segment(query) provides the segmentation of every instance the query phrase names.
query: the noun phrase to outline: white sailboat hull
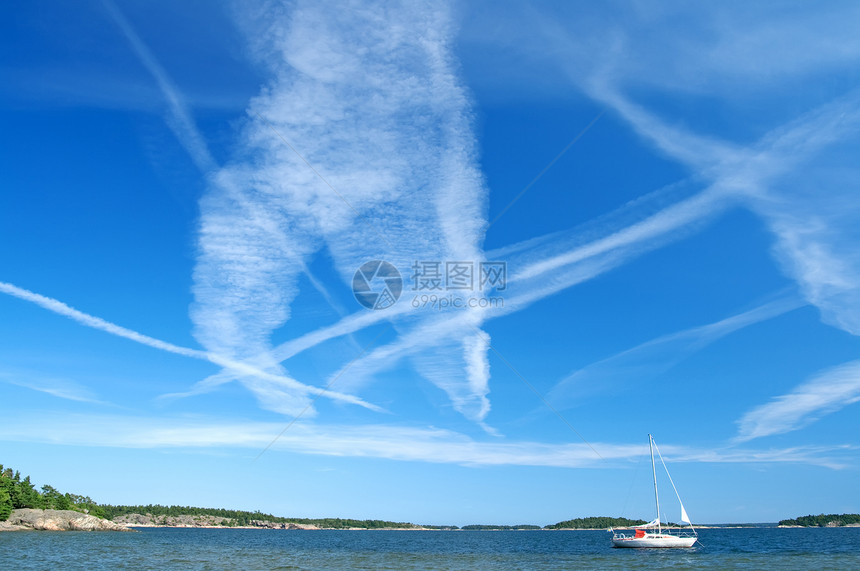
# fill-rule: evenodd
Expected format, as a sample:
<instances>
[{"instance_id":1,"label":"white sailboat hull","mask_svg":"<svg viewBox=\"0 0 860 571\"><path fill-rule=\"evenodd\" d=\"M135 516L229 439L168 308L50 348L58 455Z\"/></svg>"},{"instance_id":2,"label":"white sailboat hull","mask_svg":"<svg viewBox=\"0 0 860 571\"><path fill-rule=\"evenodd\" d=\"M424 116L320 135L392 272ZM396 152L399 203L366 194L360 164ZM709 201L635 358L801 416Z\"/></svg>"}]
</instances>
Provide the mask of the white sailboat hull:
<instances>
[{"instance_id":1,"label":"white sailboat hull","mask_svg":"<svg viewBox=\"0 0 860 571\"><path fill-rule=\"evenodd\" d=\"M639 538L631 537L615 537L612 539L613 547L626 548L689 548L693 546L698 539L695 537L681 537L673 535L663 534L649 534L644 537Z\"/></svg>"}]
</instances>

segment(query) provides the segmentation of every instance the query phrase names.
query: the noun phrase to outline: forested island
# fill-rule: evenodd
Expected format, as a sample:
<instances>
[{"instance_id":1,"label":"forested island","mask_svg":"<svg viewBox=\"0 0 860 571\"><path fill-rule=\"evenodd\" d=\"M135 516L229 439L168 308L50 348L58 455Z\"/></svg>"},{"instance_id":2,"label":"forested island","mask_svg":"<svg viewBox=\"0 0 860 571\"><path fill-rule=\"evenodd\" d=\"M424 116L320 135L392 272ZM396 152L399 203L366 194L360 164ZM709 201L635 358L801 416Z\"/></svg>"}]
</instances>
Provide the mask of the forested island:
<instances>
[{"instance_id":1,"label":"forested island","mask_svg":"<svg viewBox=\"0 0 860 571\"><path fill-rule=\"evenodd\" d=\"M541 526L528 524L510 525L477 524L471 524L458 528L467 531L487 531L536 530L542 529ZM449 529L458 529L455 525Z\"/></svg>"},{"instance_id":2,"label":"forested island","mask_svg":"<svg viewBox=\"0 0 860 571\"><path fill-rule=\"evenodd\" d=\"M803 516L793 519L781 520L778 525L781 527L833 527L856 526L860 527L860 514L821 514L819 515L811 515Z\"/></svg>"},{"instance_id":3,"label":"forested island","mask_svg":"<svg viewBox=\"0 0 860 571\"><path fill-rule=\"evenodd\" d=\"M83 496L60 492L49 485L42 486L41 491L37 490L31 482L29 475L22 478L19 472L0 464L0 521L7 521L13 509L39 509L72 510L104 518L105 514L101 506L87 496Z\"/></svg>"},{"instance_id":4,"label":"forested island","mask_svg":"<svg viewBox=\"0 0 860 571\"><path fill-rule=\"evenodd\" d=\"M631 527L648 523L646 520L621 518L603 517L587 517L583 518L577 518L560 522L555 524L546 526L545 529L602 529Z\"/></svg>"}]
</instances>

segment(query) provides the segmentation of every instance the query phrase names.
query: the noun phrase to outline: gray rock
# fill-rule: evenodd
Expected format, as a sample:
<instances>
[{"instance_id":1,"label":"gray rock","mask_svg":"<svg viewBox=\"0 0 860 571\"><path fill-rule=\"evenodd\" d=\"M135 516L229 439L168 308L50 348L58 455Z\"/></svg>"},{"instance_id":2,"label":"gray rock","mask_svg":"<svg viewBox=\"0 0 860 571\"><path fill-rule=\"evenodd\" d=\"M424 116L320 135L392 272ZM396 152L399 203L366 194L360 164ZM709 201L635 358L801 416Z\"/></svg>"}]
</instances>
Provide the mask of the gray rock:
<instances>
[{"instance_id":1,"label":"gray rock","mask_svg":"<svg viewBox=\"0 0 860 571\"><path fill-rule=\"evenodd\" d=\"M127 527L104 519L74 511L65 510L15 509L6 522L8 526L34 530L57 531L134 531Z\"/></svg>"}]
</instances>

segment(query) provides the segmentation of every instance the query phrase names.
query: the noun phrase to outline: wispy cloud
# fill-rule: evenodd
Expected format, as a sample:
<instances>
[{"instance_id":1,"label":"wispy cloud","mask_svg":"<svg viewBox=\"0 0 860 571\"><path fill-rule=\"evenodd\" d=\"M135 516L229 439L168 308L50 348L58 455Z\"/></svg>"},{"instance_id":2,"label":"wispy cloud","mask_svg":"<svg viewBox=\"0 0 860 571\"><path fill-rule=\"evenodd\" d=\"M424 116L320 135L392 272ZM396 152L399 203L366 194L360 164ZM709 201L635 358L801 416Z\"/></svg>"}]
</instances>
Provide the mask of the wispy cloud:
<instances>
[{"instance_id":1,"label":"wispy cloud","mask_svg":"<svg viewBox=\"0 0 860 571\"><path fill-rule=\"evenodd\" d=\"M796 297L784 297L713 323L695 327L656 338L607 358L588 365L575 371L563 379L549 392L548 397L551 402L558 405L571 404L578 396L594 393L603 387L616 386L634 380L638 383L647 381L670 369L693 353L729 334L765 320L772 319L806 304Z\"/></svg>"},{"instance_id":2,"label":"wispy cloud","mask_svg":"<svg viewBox=\"0 0 860 571\"><path fill-rule=\"evenodd\" d=\"M853 246L860 237L860 207L854 197L857 191L855 180L860 171L853 162L844 159L855 152L860 141L860 93L854 91L831 100L769 131L755 145L742 145L700 134L671 123L624 96L624 87L629 78L622 76L614 63L610 62L586 81L584 87L594 98L610 106L644 138L670 157L688 166L697 177L712 181L712 187L730 195L734 194L764 219L777 238L775 252L787 274L797 281L808 301L820 309L825 322L855 334L860 334L860 257ZM821 157L825 148L830 152L830 157Z\"/></svg>"},{"instance_id":3,"label":"wispy cloud","mask_svg":"<svg viewBox=\"0 0 860 571\"><path fill-rule=\"evenodd\" d=\"M78 402L105 405L112 404L99 399L87 388L71 380L53 377L48 377L28 371L16 370L0 371L0 382L25 388L63 399Z\"/></svg>"},{"instance_id":4,"label":"wispy cloud","mask_svg":"<svg viewBox=\"0 0 860 571\"><path fill-rule=\"evenodd\" d=\"M461 342L467 349L476 324L526 309L533 303L608 272L636 257L671 242L688 236L735 202L717 187L710 187L704 191L668 205L663 204L668 196L678 196L680 189L668 189L623 208L599 225L552 235L549 239L530 240L503 250L511 272L503 307L465 312L456 310L426 317L387 345L378 348L350 365L349 380L345 382L346 390L354 391L370 380L374 373L394 367L403 358L411 356L422 373L428 372L436 378L435 384L447 392L455 407L473 420L483 421L488 413L489 369L486 353L479 359L479 351L472 350L468 365L459 356L461 350L452 346L452 341ZM385 316L357 314L282 344L273 351L276 358L287 358L332 338L369 326ZM390 309L387 315L391 319L414 311L404 304Z\"/></svg>"},{"instance_id":5,"label":"wispy cloud","mask_svg":"<svg viewBox=\"0 0 860 571\"><path fill-rule=\"evenodd\" d=\"M778 240L773 251L787 274L797 281L807 299L821 310L823 321L857 335L860 330L860 262L856 249L860 216L856 181L860 172L852 158L860 145L860 95L835 83L826 89L804 89L836 70L852 69L860 59L860 44L850 24L857 12L856 5L825 13L799 4L776 17L761 7L670 5L659 7L643 4L608 14L604 9L578 10L574 19L564 7L536 10L524 9L516 18L491 16L494 32L510 41L505 45L512 54L531 63L510 68L562 70L578 88L605 105L666 156L688 167L694 177L744 201L746 206L761 216ZM731 118L718 135L695 126L714 113ZM765 125L777 125L753 144L748 144ZM529 35L543 40L527 44L542 49L518 48ZM773 104L790 97L790 105ZM474 37L472 41L487 42L488 38ZM662 33L670 25L673 34ZM675 23L685 22L681 31Z\"/></svg>"},{"instance_id":6,"label":"wispy cloud","mask_svg":"<svg viewBox=\"0 0 860 571\"><path fill-rule=\"evenodd\" d=\"M662 153L690 168L695 181L705 181L705 189L625 226L617 226L588 242L562 234L506 249L516 261L508 260L513 269L504 309L481 312L480 321L521 310L532 303L622 265L637 255L682 237L731 206L746 205L766 218L780 240L778 250L788 258L789 274L798 281L807 300L821 309L826 321L853 332L855 328L858 290L856 255L845 251L830 255L839 241L834 238L857 226L853 203L846 198L850 190L830 194L824 202L817 193L810 193L801 201L792 200L784 190L787 181L797 177L798 169L806 169L823 151L843 144L857 132L860 109L856 95L834 100L769 131L754 144L741 144L698 133L671 123L623 94L629 77L611 63L591 68L583 83L579 74L575 80L596 100L610 107L644 138L652 142ZM450 333L451 322L465 320L454 314L446 318L427 320L387 346L379 348L353 365L357 386L374 372L393 365L402 356L434 353ZM276 353L283 356L364 325L359 319L349 318L283 345ZM806 214L811 211L828 213L811 229ZM826 240L818 240L824 230L834 223L836 228ZM441 369L445 361L437 357L433 360ZM779 215L786 208L792 216Z\"/></svg>"},{"instance_id":7,"label":"wispy cloud","mask_svg":"<svg viewBox=\"0 0 860 571\"><path fill-rule=\"evenodd\" d=\"M860 204L857 200L860 169L851 158L860 148L860 92L854 92L800 118L783 132L774 134L774 144L787 163L804 167L794 170L791 177L780 178L779 184L749 198L748 205L762 216L777 239L773 252L786 273L797 281L807 299L820 309L824 322L855 335L860 335L860 253L855 245L860 241ZM810 156L828 147L828 153L809 162Z\"/></svg>"},{"instance_id":8,"label":"wispy cloud","mask_svg":"<svg viewBox=\"0 0 860 571\"><path fill-rule=\"evenodd\" d=\"M622 94L625 81L611 63L590 81L587 88L594 97L608 104L642 136L667 155L690 167L697 177L713 181L713 186L737 197L764 220L777 239L774 251L786 274L795 280L807 301L820 309L824 322L856 335L860 334L860 257L855 246L860 238L860 207L856 201L858 168L850 157L855 155L860 142L860 93L854 91L833 99L769 132L754 145L744 146L708 137L668 123ZM795 429L855 401L856 387L852 382L853 366L846 364L800 387L795 391L748 413L740 422L738 442Z\"/></svg>"},{"instance_id":9,"label":"wispy cloud","mask_svg":"<svg viewBox=\"0 0 860 571\"><path fill-rule=\"evenodd\" d=\"M179 90L148 47L142 40L117 6L110 0L103 0L103 4L108 12L127 40L134 53L156 82L168 105L169 117L168 123L180 141L201 171L208 172L215 168L215 162L204 139L200 133L186 104Z\"/></svg>"},{"instance_id":10,"label":"wispy cloud","mask_svg":"<svg viewBox=\"0 0 860 571\"><path fill-rule=\"evenodd\" d=\"M445 9L397 9L380 18L365 7L356 7L346 28L317 6L298 4L288 25L279 20L256 24L259 53L271 63L284 59L291 67L271 66L277 72L268 90L255 100L245 136L247 147L264 160L251 167L236 164L221 170L209 195L202 201L201 252L195 272L195 332L202 344L215 352L253 361L277 376L287 375L279 362L321 341L397 315L346 318L338 323L272 350L268 343L269 334L289 319L289 305L297 294L296 277L310 256L326 243L345 282L360 262L381 256L405 268L415 259L481 259L485 193L474 155L474 138L469 129L468 103L453 72L447 45L452 27ZM480 422L489 413L489 371L486 342L474 332L491 313L474 311L469 317L431 318L405 328L400 339L350 365L354 387L375 370L392 366L401 356L412 355L423 375L446 391L457 409ZM551 257L532 250L520 258L525 262L511 280L511 299L506 307L518 309L624 263L630 256L660 245L671 233L714 215L723 201L718 189L691 198L606 237ZM115 17L139 56L161 86L187 135L191 152L200 138L170 80L115 8ZM368 239L367 221L399 247L395 254ZM308 159L337 190L337 195L302 163ZM222 376L205 380L192 391L209 389L226 379ZM303 153L300 157L272 134L272 128ZM259 395L267 392L260 380L244 382ZM420 141L413 156L402 156L411 141ZM362 58L344 45L363 44ZM429 120L402 122L405 113L414 119L416 112ZM428 88L420 88L415 77L423 77ZM557 242L543 251L559 250ZM354 207L344 209L343 197ZM384 38L378 29L389 29Z\"/></svg>"},{"instance_id":11,"label":"wispy cloud","mask_svg":"<svg viewBox=\"0 0 860 571\"><path fill-rule=\"evenodd\" d=\"M236 340L246 334L246 328L229 322L236 313L252 312L249 322L270 331L283 321L284 299L287 303L296 289L289 284L297 273L304 272L327 302L338 308L325 288L310 272L303 259L311 252L288 238L282 233L286 218L278 214L278 207L270 201L249 195L228 171L215 174L218 167L202 135L180 90L120 10L109 0L104 0L103 4L129 43L134 53L156 82L168 105L168 123L203 175L214 176L212 192L201 201L200 262L195 271L195 294L197 302L192 310L198 338L210 351L210 355L227 355L226 361L256 359L256 366L230 367L226 372L197 384L193 390L173 396L187 396L237 379L256 396L263 408L294 415L308 404L307 387L291 378L279 363L261 355L261 340L253 338L252 331L243 351L236 351ZM361 399L328 391L334 398L367 406ZM210 312L206 304L213 294L219 298L220 307ZM242 292L236 295L236 282L242 282ZM213 258L222 260L225 265L209 263ZM211 293L226 281L227 285L217 293ZM254 313L255 303L261 303L261 311ZM213 329L219 331L214 337L208 333Z\"/></svg>"},{"instance_id":12,"label":"wispy cloud","mask_svg":"<svg viewBox=\"0 0 860 571\"><path fill-rule=\"evenodd\" d=\"M417 259L480 260L487 193L477 163L468 99L454 71L450 45L453 28L447 4L389 6L379 11L374 3L335 7L316 2L300 2L291 7L291 18L263 19L248 23L257 42L257 52L273 72L263 92L252 101L241 139L243 151L239 159L221 169L201 203L200 250L195 271L193 318L196 338L208 349L256 363L261 367L285 376L281 362L297 348L271 348L271 333L289 323L292 304L299 293L297 277L311 258L326 248L343 283L349 283L355 270L367 260L384 259L404 269ZM471 363L472 377L485 371L475 350L458 352ZM372 317L348 317L343 321L364 324L394 317L390 312ZM433 382L452 383L451 371L430 376ZM462 385L481 391L482 381L473 378ZM462 339L472 330L462 329L456 337Z\"/></svg>"},{"instance_id":13,"label":"wispy cloud","mask_svg":"<svg viewBox=\"0 0 860 571\"><path fill-rule=\"evenodd\" d=\"M701 176L714 179L703 191L652 212L653 204L647 201L622 209L626 213L615 217L627 221L639 211L640 220L623 226L609 224L598 230L587 229L592 239L583 243L583 235L573 232L555 234L550 239L534 240L505 249L512 272L504 309L486 312L488 317L522 309L533 302L587 280L624 263L635 256L685 236L682 230L691 231L732 205L738 205L762 193L767 183L794 170L804 158L850 133L854 126L852 120L845 120L845 102L836 102L777 129L767 135L755 146L748 148L712 141L665 126L659 119L615 93L601 93L602 99L615 106L634 126L668 152L702 170ZM276 358L285 358L325 340L365 326L384 316L350 316L337 325L326 327L284 344L275 350ZM425 339L434 339L434 335L425 335Z\"/></svg>"},{"instance_id":14,"label":"wispy cloud","mask_svg":"<svg viewBox=\"0 0 860 571\"><path fill-rule=\"evenodd\" d=\"M75 309L62 302L4 282L0 282L0 292L35 304L55 313L71 319L83 325L157 349L184 356L207 361L225 368L237 375L254 377L302 394L321 394L332 399L359 405L375 410L381 409L357 397L304 385L288 377L271 373L249 364L208 352L179 346L150 337Z\"/></svg>"},{"instance_id":15,"label":"wispy cloud","mask_svg":"<svg viewBox=\"0 0 860 571\"><path fill-rule=\"evenodd\" d=\"M856 200L859 171L853 158L860 147L860 94L855 90L836 97L770 131L754 145L741 145L691 131L658 116L624 95L639 82L654 83L653 79L636 78L618 50L584 83L590 95L610 106L644 138L669 157L689 167L696 177L712 181L713 186L736 196L763 219L776 238L774 253L786 274L796 281L805 299L820 310L823 322L860 336L860 256L855 245L860 241L860 206ZM844 49L822 49L818 41L811 41L806 24L814 28L827 19L828 39L846 32L843 23L832 21L833 15L808 14L801 31L796 18L759 28L751 35L734 32L716 34L723 46L717 57L705 62L684 56L700 50L674 50L674 55L662 53L663 65L643 68L669 71L672 76L695 61L696 76L712 82L715 77L728 78L724 85L739 86L738 79L743 77L741 91L773 88L775 79L782 82L821 71L809 62L818 61L824 65L843 65L860 57L856 39L848 40ZM857 362L830 369L790 392L750 411L739 422L738 442L798 429L859 399ZM788 32L775 43L793 42L791 47L767 63L768 74L761 74L753 62L771 49L747 49L780 28ZM677 98L672 78L660 76L656 88ZM785 57L789 52L801 50L803 57ZM621 43L642 40L625 35ZM722 69L706 68L719 61ZM703 85L703 81L693 80L690 85ZM692 43L703 41L687 38Z\"/></svg>"},{"instance_id":16,"label":"wispy cloud","mask_svg":"<svg viewBox=\"0 0 860 571\"><path fill-rule=\"evenodd\" d=\"M5 282L0 282L0 291L19 299L33 303L50 311L71 319L83 325L154 348L184 356L208 360L206 352L179 346L150 337L77 310L58 300L38 294Z\"/></svg>"},{"instance_id":17,"label":"wispy cloud","mask_svg":"<svg viewBox=\"0 0 860 571\"><path fill-rule=\"evenodd\" d=\"M533 303L605 273L646 252L689 235L733 203L719 193L706 191L665 206L666 198L684 194L675 187L639 200L602 220L599 224L551 235L545 239L535 239L494 252L494 256L504 256L510 272L504 306L486 309L417 312L405 301L382 312L352 314L331 325L323 327L275 347L271 355L278 360L285 360L329 340L371 326L384 318L407 323L395 340L349 365L349 378L341 382L346 391L358 390L379 372L393 367L407 357L411 357L418 371L447 393L455 408L472 420L483 421L489 411L489 367L487 353L489 336L477 329L486 321L526 309Z\"/></svg>"},{"instance_id":18,"label":"wispy cloud","mask_svg":"<svg viewBox=\"0 0 860 571\"><path fill-rule=\"evenodd\" d=\"M631 460L637 460L647 454L647 447L639 443L594 443L604 460L598 459L587 444L554 444L523 440L479 441L454 431L429 427L378 425L322 425L302 422L295 424L272 448L282 452L358 458L379 458L392 460L452 464L468 466L522 466L616 468ZM245 449L255 452L270 442L272 434L283 428L279 424L226 419L121 417L101 415L70 415L62 418L30 416L0 425L0 439L27 442L61 442L67 444L132 448L204 448L219 447ZM798 463L840 468L854 449L844 446L822 447L799 447L784 449L705 449L665 444L660 449L673 462L744 463Z\"/></svg>"},{"instance_id":19,"label":"wispy cloud","mask_svg":"<svg viewBox=\"0 0 860 571\"><path fill-rule=\"evenodd\" d=\"M736 441L743 442L758 438L787 432L799 429L829 414L860 401L860 360L854 361L823 371L788 393L775 398L771 402L757 407L748 412L738 421L739 429Z\"/></svg>"},{"instance_id":20,"label":"wispy cloud","mask_svg":"<svg viewBox=\"0 0 860 571\"><path fill-rule=\"evenodd\" d=\"M730 447L711 449L696 449L681 447L673 448L666 456L671 452L673 462L720 463L789 463L815 465L832 469L842 469L852 466L856 466L856 454L858 446L847 445L815 446L801 446L785 448L752 449L748 448Z\"/></svg>"},{"instance_id":21,"label":"wispy cloud","mask_svg":"<svg viewBox=\"0 0 860 571\"><path fill-rule=\"evenodd\" d=\"M726 3L704 4L613 3L596 5L508 5L504 11L482 9L481 3L474 3L476 13L469 16L481 18L485 24L464 29L464 40L471 45L492 46L491 56L500 57L508 66L492 60L494 75L478 79L493 84L500 92L498 96L528 97L520 83L537 84L539 97L559 96L546 90L565 92L570 86L554 80L560 65L584 79L592 76L597 68L611 68L621 88L657 90L668 98L681 96L718 98L717 104L730 105L751 101L760 111L762 93L778 100L783 97L798 100L808 94L802 89L792 89L855 67L860 60L860 44L852 24L858 17L858 6L848 3L827 11L803 4L788 6L777 15L767 5Z\"/></svg>"}]
</instances>

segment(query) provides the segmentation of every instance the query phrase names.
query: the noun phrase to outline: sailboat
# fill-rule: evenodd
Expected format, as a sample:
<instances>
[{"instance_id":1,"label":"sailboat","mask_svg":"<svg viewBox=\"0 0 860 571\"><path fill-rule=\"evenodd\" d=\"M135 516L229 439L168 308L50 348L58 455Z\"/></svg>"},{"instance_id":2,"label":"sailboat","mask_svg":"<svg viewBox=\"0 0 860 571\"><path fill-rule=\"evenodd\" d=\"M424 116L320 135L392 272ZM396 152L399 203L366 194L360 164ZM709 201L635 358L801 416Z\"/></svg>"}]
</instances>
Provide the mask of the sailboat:
<instances>
[{"instance_id":1,"label":"sailboat","mask_svg":"<svg viewBox=\"0 0 860 571\"><path fill-rule=\"evenodd\" d=\"M614 547L627 548L690 548L696 543L698 536L690 521L667 467L651 434L649 440L657 517L647 524L635 527L632 535L613 530L612 542ZM654 451L655 448L681 506L681 522L689 525L689 530L663 527L661 520Z\"/></svg>"}]
</instances>

